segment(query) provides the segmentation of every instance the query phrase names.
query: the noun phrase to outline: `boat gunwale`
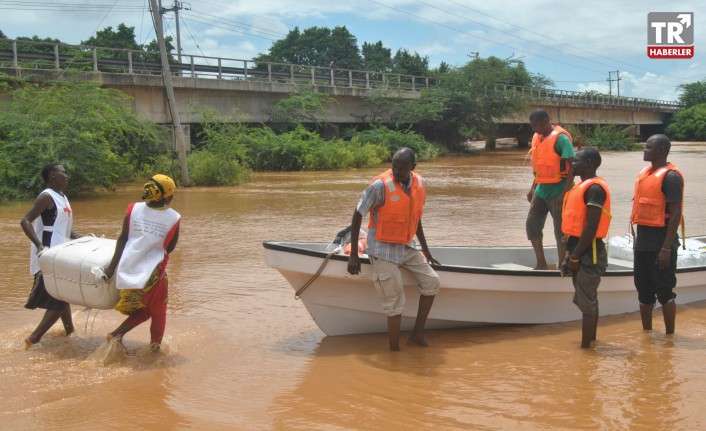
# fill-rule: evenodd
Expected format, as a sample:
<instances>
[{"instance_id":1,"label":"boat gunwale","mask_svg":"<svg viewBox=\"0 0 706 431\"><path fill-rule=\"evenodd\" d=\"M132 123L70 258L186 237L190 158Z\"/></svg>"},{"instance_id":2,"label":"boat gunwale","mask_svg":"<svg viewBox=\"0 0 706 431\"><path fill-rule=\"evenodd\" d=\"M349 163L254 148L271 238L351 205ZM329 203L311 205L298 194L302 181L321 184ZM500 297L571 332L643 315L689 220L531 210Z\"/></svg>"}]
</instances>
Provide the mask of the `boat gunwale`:
<instances>
[{"instance_id":1,"label":"boat gunwale","mask_svg":"<svg viewBox=\"0 0 706 431\"><path fill-rule=\"evenodd\" d=\"M451 265L442 265L432 267L437 271L496 275L517 276L548 277L561 277L561 274L556 270L532 270L495 268ZM296 254L322 258L326 257L328 253L321 251L310 250L292 245L285 245L294 243L294 241L287 241L265 240L263 243L263 248L271 250L289 252ZM624 270L608 270L602 275L607 277L626 276L633 276L633 269L626 269ZM480 247L458 246L436 246L432 248L474 248L478 249L519 248L525 248L516 246L509 247L499 246L486 246ZM676 269L676 274L702 271L706 271L706 265ZM347 255L333 254L330 259L338 261L348 261ZM370 259L361 257L361 263L370 263ZM298 242L309 244L327 244L323 242Z\"/></svg>"}]
</instances>

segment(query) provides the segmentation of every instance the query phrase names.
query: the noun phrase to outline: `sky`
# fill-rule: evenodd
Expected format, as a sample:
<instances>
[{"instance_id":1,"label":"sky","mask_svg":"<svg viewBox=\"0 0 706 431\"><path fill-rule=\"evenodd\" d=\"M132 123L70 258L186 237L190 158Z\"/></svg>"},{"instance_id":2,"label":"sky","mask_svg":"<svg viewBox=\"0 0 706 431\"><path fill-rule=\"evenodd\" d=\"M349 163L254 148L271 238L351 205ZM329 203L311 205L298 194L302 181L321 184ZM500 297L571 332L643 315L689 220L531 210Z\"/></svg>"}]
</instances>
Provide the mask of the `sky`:
<instances>
[{"instance_id":1,"label":"sky","mask_svg":"<svg viewBox=\"0 0 706 431\"><path fill-rule=\"evenodd\" d=\"M620 95L663 100L675 100L678 96L678 85L706 79L706 19L706 2L635 0L556 1L552 0L483 1L471 0L247 0L195 0L181 3L180 24L182 51L187 54L205 55L237 59L250 59L258 54L267 52L271 44L295 28L346 26L357 39L359 45L380 41L394 52L401 47L427 57L432 68L444 61L452 66L461 66L476 56L523 59L529 72L542 74L553 80L557 89L573 91L594 91L617 94L616 82L609 83L607 79L620 77ZM123 23L135 27L138 43L148 42L155 38L147 0L0 0L0 29L10 38L25 36L53 37L74 45L88 39L98 30ZM649 12L693 12L694 58L679 60L647 58L648 16ZM177 26L172 12L164 16L166 34L174 34ZM162 0L164 8L172 6L174 0Z\"/></svg>"}]
</instances>

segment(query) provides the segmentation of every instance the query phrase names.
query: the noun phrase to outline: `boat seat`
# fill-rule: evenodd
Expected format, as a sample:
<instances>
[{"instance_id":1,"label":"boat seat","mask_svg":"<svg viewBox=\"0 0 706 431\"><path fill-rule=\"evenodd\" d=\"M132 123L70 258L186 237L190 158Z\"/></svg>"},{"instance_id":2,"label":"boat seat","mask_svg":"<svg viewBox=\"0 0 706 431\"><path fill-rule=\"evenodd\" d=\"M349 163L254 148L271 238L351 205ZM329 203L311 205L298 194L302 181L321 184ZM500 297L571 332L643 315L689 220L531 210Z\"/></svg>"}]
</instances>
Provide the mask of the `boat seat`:
<instances>
[{"instance_id":1,"label":"boat seat","mask_svg":"<svg viewBox=\"0 0 706 431\"><path fill-rule=\"evenodd\" d=\"M518 264L514 263L508 263L510 262L506 263L499 263L491 264L492 268L511 270L533 270L533 268L531 267Z\"/></svg>"}]
</instances>

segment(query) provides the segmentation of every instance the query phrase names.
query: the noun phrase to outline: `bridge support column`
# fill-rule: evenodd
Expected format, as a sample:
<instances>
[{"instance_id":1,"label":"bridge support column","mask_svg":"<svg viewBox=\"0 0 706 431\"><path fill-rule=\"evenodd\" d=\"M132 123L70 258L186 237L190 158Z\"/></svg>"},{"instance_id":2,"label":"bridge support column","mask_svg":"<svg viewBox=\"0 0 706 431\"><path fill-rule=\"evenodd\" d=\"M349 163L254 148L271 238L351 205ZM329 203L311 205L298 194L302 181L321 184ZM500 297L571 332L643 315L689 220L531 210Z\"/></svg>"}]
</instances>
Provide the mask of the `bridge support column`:
<instances>
[{"instance_id":1,"label":"bridge support column","mask_svg":"<svg viewBox=\"0 0 706 431\"><path fill-rule=\"evenodd\" d=\"M523 149L529 148L529 139L525 137L517 137L518 147L518 148Z\"/></svg>"},{"instance_id":2,"label":"bridge support column","mask_svg":"<svg viewBox=\"0 0 706 431\"><path fill-rule=\"evenodd\" d=\"M496 140L494 139L486 139L485 142L485 148L488 149L495 149L496 147Z\"/></svg>"}]
</instances>

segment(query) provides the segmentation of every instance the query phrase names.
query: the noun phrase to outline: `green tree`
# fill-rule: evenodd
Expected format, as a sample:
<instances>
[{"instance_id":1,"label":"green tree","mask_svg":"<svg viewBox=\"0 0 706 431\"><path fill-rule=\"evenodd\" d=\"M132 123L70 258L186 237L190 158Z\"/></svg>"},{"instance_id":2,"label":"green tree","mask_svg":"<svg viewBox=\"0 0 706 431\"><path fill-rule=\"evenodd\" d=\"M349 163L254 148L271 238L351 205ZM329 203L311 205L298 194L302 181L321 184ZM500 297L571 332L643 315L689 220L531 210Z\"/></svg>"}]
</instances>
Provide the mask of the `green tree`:
<instances>
[{"instance_id":1,"label":"green tree","mask_svg":"<svg viewBox=\"0 0 706 431\"><path fill-rule=\"evenodd\" d=\"M33 196L44 186L38 172L42 165L49 162L58 162L64 164L68 171L71 179L68 193L73 195L100 187L112 188L117 181L131 179L143 163L150 163L152 155L165 149L165 132L157 125L140 120L130 109L127 103L128 96L116 90L102 88L97 82L41 84L14 81L6 79L0 90L3 94L2 111L0 118L0 200L21 199Z\"/></svg>"},{"instance_id":2,"label":"green tree","mask_svg":"<svg viewBox=\"0 0 706 431\"><path fill-rule=\"evenodd\" d=\"M136 41L135 27L129 27L122 23L120 23L114 31L111 26L109 26L96 32L96 34L88 39L81 42L82 45L127 49L136 50L140 49L140 48Z\"/></svg>"},{"instance_id":3,"label":"green tree","mask_svg":"<svg viewBox=\"0 0 706 431\"><path fill-rule=\"evenodd\" d=\"M429 62L428 56L421 57L417 52L411 53L405 49L398 49L398 50L392 60L392 70L396 73L420 76L427 75L429 74L428 62Z\"/></svg>"},{"instance_id":4,"label":"green tree","mask_svg":"<svg viewBox=\"0 0 706 431\"><path fill-rule=\"evenodd\" d=\"M255 59L263 62L272 62L289 63L313 66L327 67L332 60L336 61L337 68L360 69L362 62L356 39L345 26L339 26L332 29L325 27L310 27L301 32L297 26L288 33L286 37L273 43L268 53L258 55Z\"/></svg>"},{"instance_id":5,"label":"green tree","mask_svg":"<svg viewBox=\"0 0 706 431\"><path fill-rule=\"evenodd\" d=\"M457 149L462 140L464 130L474 129L485 135L487 139L495 139L497 127L496 121L506 115L524 110L527 101L512 92L506 92L495 86L499 84L533 86L538 81L526 70L523 61L511 58L505 60L494 57L483 59L474 59L462 67L451 69L440 77L440 84L424 91L423 96L418 103L427 104L436 104L443 103L444 108L440 119L429 118L418 123L415 128L423 132L427 137L444 143L450 148Z\"/></svg>"},{"instance_id":6,"label":"green tree","mask_svg":"<svg viewBox=\"0 0 706 431\"><path fill-rule=\"evenodd\" d=\"M706 141L706 103L700 103L684 109L679 110L674 116L672 121L666 129L666 133L673 139L677 140L692 141Z\"/></svg>"},{"instance_id":7,"label":"green tree","mask_svg":"<svg viewBox=\"0 0 706 431\"><path fill-rule=\"evenodd\" d=\"M331 96L325 93L315 93L304 91L297 93L291 93L287 98L279 100L270 115L270 122L279 123L288 123L294 126L303 123L312 123L318 126L320 122L319 118L325 113L325 104L337 103Z\"/></svg>"},{"instance_id":8,"label":"green tree","mask_svg":"<svg viewBox=\"0 0 706 431\"><path fill-rule=\"evenodd\" d=\"M361 50L363 58L363 68L366 70L382 72L390 72L392 69L392 64L391 49L384 47L381 41L379 41L374 44L364 42Z\"/></svg>"},{"instance_id":9,"label":"green tree","mask_svg":"<svg viewBox=\"0 0 706 431\"><path fill-rule=\"evenodd\" d=\"M5 39L7 39L8 38L2 30L0 30L0 38Z\"/></svg>"},{"instance_id":10,"label":"green tree","mask_svg":"<svg viewBox=\"0 0 706 431\"><path fill-rule=\"evenodd\" d=\"M689 108L699 104L706 103L706 80L680 85L679 89L681 92L679 96L679 101L685 108Z\"/></svg>"}]
</instances>

